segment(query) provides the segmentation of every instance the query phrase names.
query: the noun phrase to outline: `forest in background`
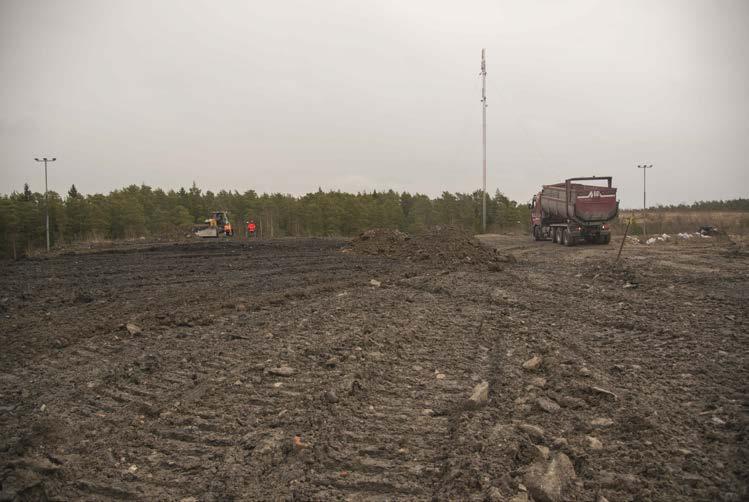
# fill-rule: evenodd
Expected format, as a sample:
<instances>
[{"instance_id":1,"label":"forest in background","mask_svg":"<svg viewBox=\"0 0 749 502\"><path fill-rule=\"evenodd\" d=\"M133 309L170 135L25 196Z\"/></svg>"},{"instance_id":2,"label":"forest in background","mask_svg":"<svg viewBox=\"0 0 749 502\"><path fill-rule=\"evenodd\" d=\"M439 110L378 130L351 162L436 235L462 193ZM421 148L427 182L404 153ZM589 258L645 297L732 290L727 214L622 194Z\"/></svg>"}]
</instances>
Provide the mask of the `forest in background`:
<instances>
[{"instance_id":1,"label":"forest in background","mask_svg":"<svg viewBox=\"0 0 749 502\"><path fill-rule=\"evenodd\" d=\"M480 232L482 206L480 190L470 193L445 193L434 199L424 195L392 191L357 193L319 190L302 196L283 194L258 194L254 191L204 191L194 184L188 189L164 190L143 185L132 185L104 194L82 195L73 184L64 197L55 192L49 192L50 238L53 246L79 241L145 238L174 238L189 234L193 224L203 222L213 210L229 210L232 224L239 235L243 234L246 220L254 219L263 238L294 236L353 236L368 228L383 227L414 233L435 225L453 225L475 233ZM26 184L22 191L0 196L0 257L18 257L45 246L45 194L31 191ZM529 219L528 205L508 199L498 190L487 198L487 232L526 232ZM696 202L690 205L658 206L647 211L734 211L749 212L749 198L726 201Z\"/></svg>"},{"instance_id":2,"label":"forest in background","mask_svg":"<svg viewBox=\"0 0 749 502\"><path fill-rule=\"evenodd\" d=\"M49 192L49 211L52 246L78 241L140 238L172 238L189 234L193 224L203 222L213 210L227 210L236 233L243 235L246 220L255 220L262 237L311 236L353 236L368 228L378 227L397 228L405 232L415 232L439 224L455 225L472 232L480 231L481 213L481 191L468 194L445 192L438 198L404 192L387 191L350 194L338 191L318 191L299 196L284 194L258 194L254 191L203 191L194 184L189 189L169 190L133 185L104 194L82 195L73 185L64 197L55 192ZM22 191L0 197L0 254L7 257L22 256L32 250L45 247L45 202L43 193L32 192L27 184ZM491 231L506 231L524 228L529 217L527 206L508 199L498 191L487 197L487 224Z\"/></svg>"}]
</instances>

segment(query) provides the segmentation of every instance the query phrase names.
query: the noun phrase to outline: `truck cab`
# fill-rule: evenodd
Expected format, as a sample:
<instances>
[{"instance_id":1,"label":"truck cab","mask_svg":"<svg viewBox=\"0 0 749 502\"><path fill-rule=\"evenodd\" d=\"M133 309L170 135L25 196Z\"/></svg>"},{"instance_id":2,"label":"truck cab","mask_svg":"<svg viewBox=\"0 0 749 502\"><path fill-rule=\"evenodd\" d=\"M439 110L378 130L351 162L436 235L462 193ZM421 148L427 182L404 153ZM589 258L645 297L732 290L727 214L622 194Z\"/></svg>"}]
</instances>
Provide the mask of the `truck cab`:
<instances>
[{"instance_id":1,"label":"truck cab","mask_svg":"<svg viewBox=\"0 0 749 502\"><path fill-rule=\"evenodd\" d=\"M532 235L535 240L541 240L543 239L541 231L542 225L542 213L540 201L541 193L537 193L533 197L528 205L530 212L530 224Z\"/></svg>"}]
</instances>

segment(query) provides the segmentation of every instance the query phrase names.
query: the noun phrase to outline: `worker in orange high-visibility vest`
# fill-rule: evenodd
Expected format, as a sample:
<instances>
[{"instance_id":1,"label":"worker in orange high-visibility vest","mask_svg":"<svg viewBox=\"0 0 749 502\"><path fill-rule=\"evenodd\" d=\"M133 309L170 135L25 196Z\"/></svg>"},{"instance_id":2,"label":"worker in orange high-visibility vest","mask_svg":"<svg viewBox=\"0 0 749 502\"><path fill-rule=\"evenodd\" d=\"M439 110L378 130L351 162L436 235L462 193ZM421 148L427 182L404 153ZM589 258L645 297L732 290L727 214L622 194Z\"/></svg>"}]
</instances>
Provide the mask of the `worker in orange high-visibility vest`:
<instances>
[{"instance_id":1,"label":"worker in orange high-visibility vest","mask_svg":"<svg viewBox=\"0 0 749 502\"><path fill-rule=\"evenodd\" d=\"M256 227L254 220L250 220L247 226L248 234L250 238L254 238L255 237Z\"/></svg>"}]
</instances>

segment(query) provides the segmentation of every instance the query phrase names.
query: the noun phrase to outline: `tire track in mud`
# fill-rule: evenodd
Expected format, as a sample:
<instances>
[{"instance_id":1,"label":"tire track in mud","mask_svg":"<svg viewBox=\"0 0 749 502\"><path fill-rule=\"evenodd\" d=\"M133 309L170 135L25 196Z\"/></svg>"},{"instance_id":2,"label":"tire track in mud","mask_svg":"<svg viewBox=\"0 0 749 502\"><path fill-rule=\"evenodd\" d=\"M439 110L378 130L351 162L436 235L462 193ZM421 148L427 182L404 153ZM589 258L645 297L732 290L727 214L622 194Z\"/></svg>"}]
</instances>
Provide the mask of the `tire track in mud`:
<instances>
[{"instance_id":1,"label":"tire track in mud","mask_svg":"<svg viewBox=\"0 0 749 502\"><path fill-rule=\"evenodd\" d=\"M333 297L327 308L347 313L341 318L308 323L310 333L325 332L327 336L317 338L314 350L318 364L303 370L325 390L322 395L297 403L296 416L279 422L282 430L268 433L271 438L287 438L298 432L311 449L287 449L285 472L289 473L289 463L299 466L298 476L294 480L278 479L290 483L292 497L311 500L408 499L426 500L432 497L432 486L440 474L446 444L449 440L449 423L451 410L466 399L479 376L475 374L476 341L466 334L466 324L475 324L476 314L456 313L453 305L427 292L417 292L401 287L401 280L384 282L384 288L358 287ZM308 381L299 387L292 380L287 387L293 395L303 394L312 384ZM352 315L352 304L360 305L366 316ZM334 403L324 394L331 391L335 393ZM262 441L260 451L267 452L270 446ZM326 364L332 358L336 363Z\"/></svg>"},{"instance_id":2,"label":"tire track in mud","mask_svg":"<svg viewBox=\"0 0 749 502\"><path fill-rule=\"evenodd\" d=\"M62 490L77 498L83 493L119 498L140 498L146 493L171 499L180 490L194 493L196 473L207 467L220 470L228 455L237 456L237 424L242 424L239 386L226 384L226 377L256 371L243 356L226 357L210 347L227 343L227 339L216 328L228 321L221 303L204 293L215 289L205 272L193 282L202 286L195 294L177 299L166 297L155 306L162 311L175 301L200 312L219 312L206 326L173 328L168 325L145 325L145 335L136 339L115 330L107 340L76 337L61 353L66 356L41 355L42 368L36 368L37 375L52 382L58 375L68 375L75 368L75 376L62 388L53 385L50 391L28 397L56 411L58 401L65 412L57 414L54 425L58 430L82 431L80 448L72 447L67 454L84 453L100 466L87 480ZM328 252L319 260L299 265L288 259L295 276L249 273L250 279L232 280L234 287L252 290L256 285L267 291L266 296L285 291L289 281L325 286L334 284L329 276L346 276L346 265ZM118 298L134 299L143 294L142 274L124 274L132 285L117 284ZM159 271L170 268L157 261L148 265ZM75 271L62 269L60 275L76 276ZM228 493L226 488L214 487L217 494ZM260 337L255 337L254 342L266 342ZM172 259L167 256L163 259L168 265ZM98 439L102 431L107 440ZM306 253L297 253L301 261ZM242 324L236 318L231 324Z\"/></svg>"},{"instance_id":3,"label":"tire track in mud","mask_svg":"<svg viewBox=\"0 0 749 502\"><path fill-rule=\"evenodd\" d=\"M634 496L678 500L694 495L716 499L715 485L732 489L730 465L721 470L707 463L740 457L741 394L729 373L742 365L740 292L718 290L719 281L710 278L714 299L694 289L704 277L692 274L677 279L688 289L670 291L653 268L639 274L640 290L622 290L619 277L604 274L592 290L589 276L575 276L591 262L547 259L538 247L525 262L491 275L466 266L451 271L380 258L337 253L336 243L261 245L251 252L201 245L149 253L94 256L82 276L66 257L43 264L46 270L19 268L19 282L32 284L18 304L36 309L35 314L11 307L10 352L1 355L0 403L3 407L1 452L21 460L0 470L4 484L23 477L57 497L70 499L329 500L507 499L519 493L524 470L549 448L569 454L580 477L567 498L588 501L601 492L614 500ZM490 383L490 402L479 408L463 406L473 387L484 379ZM714 322L704 313L722 303L734 326ZM93 302L82 304L67 299L75 286L92 290ZM535 400L543 395L563 405L555 414L540 411ZM535 352L545 358L540 370L528 373L520 365ZM130 337L119 325L132 320L141 325L144 334ZM606 429L590 429L590 418L608 416L615 422ZM523 422L544 428L543 437L532 437L517 428ZM618 400L589 393L593 384L615 392ZM602 450L591 450L584 437L591 433L603 440ZM50 310L52 319L36 329L36 313ZM49 345L50 335L68 339L64 346ZM580 301L599 314L581 317ZM283 365L294 369L287 377L272 372ZM656 299L664 301L674 312L660 312ZM729 422L718 426L713 416Z\"/></svg>"},{"instance_id":4,"label":"tire track in mud","mask_svg":"<svg viewBox=\"0 0 749 502\"><path fill-rule=\"evenodd\" d=\"M240 360L218 357L212 353L193 346L193 363L188 367L175 357L149 355L145 364L128 366L122 373L106 376L94 386L86 386L78 402L75 425L83 431L98 431L84 436L81 452L93 456L99 467L98 472L89 476L90 483L76 487L84 493L100 494L97 487L108 486L115 488L119 494L118 498L141 498L146 494L158 498L172 498L194 484L195 478L225 455L225 449L234 443L234 424L230 421L232 400L222 404L227 417L212 407L212 396L225 394L225 375L217 373L212 362L219 360L229 368L236 368ZM138 344L132 344L131 349L137 350ZM150 359L155 367L147 367ZM76 404L75 396L69 400ZM75 447L69 453L76 454ZM105 438L98 436L103 431Z\"/></svg>"},{"instance_id":5,"label":"tire track in mud","mask_svg":"<svg viewBox=\"0 0 749 502\"><path fill-rule=\"evenodd\" d=\"M728 472L715 468L710 458L730 459L741 464L741 416L734 403L741 399L729 374L741 352L731 328L717 328L714 316L705 315L714 296L723 300L735 295L712 293L700 305L682 300L705 296L704 291L674 290L672 282L718 285L714 278L707 277L675 278L646 269L635 282L641 289L624 288L633 272L621 271L594 273L580 279L579 268L560 273L561 266L535 262L530 271L517 271L517 275L544 275L555 278L555 288L543 282L509 283L503 286L511 298L505 302L506 318L513 321L505 350L495 351L502 361L491 372L505 377L504 387L513 390L508 398L495 395L483 418L465 422L463 430L490 430L493 442L512 446L499 453L485 450L484 459L463 464L462 473L472 469L500 482L491 487L497 497L522 496L518 483L526 466L538 461L537 445L564 452L573 460L579 477L567 496L577 501L587 494L605 494L610 500L636 495L661 500L715 499L732 500L743 489ZM519 445L517 435L505 433L523 422L544 428L544 438L526 437ZM534 353L545 357L539 372L524 372L519 366ZM537 408L536 396L551 398L562 408L550 414ZM746 317L735 311L736 304L722 305L729 318L739 320ZM593 418L613 419L611 426L594 426ZM738 422L733 427L725 425L725 415ZM538 375L546 382L539 387L532 380ZM505 478L494 466L506 465ZM590 438L602 440L594 449ZM470 491L468 486L457 490L455 494ZM706 391L716 398L699 395ZM703 444L699 453L693 446Z\"/></svg>"}]
</instances>

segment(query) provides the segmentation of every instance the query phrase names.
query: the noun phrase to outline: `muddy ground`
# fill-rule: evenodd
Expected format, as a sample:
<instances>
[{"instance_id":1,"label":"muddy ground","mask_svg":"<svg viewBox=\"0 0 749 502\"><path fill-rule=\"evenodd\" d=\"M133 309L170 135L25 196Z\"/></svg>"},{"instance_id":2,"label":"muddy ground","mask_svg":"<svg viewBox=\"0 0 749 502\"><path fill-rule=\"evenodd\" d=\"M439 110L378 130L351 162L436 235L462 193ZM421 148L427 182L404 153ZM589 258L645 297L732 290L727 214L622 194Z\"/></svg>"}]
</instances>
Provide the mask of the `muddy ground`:
<instances>
[{"instance_id":1,"label":"muddy ground","mask_svg":"<svg viewBox=\"0 0 749 502\"><path fill-rule=\"evenodd\" d=\"M706 242L626 247L621 266L612 265L619 238L609 246L564 247L523 237L485 236L484 243L518 259L489 269L484 263L410 260L345 252L347 241L302 239L255 242L198 242L116 247L102 251L0 264L0 499L41 500L528 500L616 501L747 500L747 423L749 265L745 248L727 243ZM488 399L467 400L476 386L488 382Z\"/></svg>"}]
</instances>

